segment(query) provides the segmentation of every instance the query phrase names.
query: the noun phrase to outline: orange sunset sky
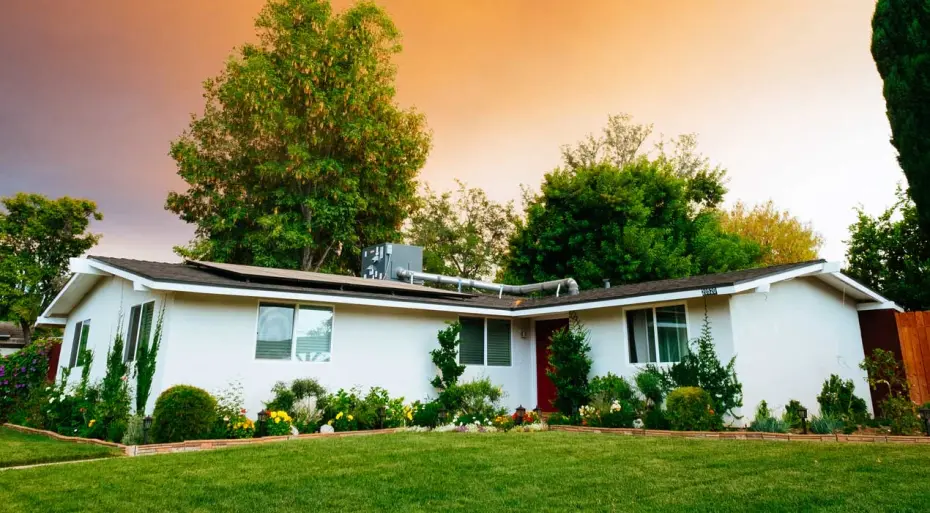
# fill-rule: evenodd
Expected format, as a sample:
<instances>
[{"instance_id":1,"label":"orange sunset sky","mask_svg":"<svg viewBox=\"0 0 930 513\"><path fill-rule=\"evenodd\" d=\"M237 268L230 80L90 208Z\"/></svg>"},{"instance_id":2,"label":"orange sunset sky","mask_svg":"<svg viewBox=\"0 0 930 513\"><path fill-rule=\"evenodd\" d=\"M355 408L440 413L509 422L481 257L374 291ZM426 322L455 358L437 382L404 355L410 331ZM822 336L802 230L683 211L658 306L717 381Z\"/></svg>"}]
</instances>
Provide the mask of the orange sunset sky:
<instances>
[{"instance_id":1,"label":"orange sunset sky","mask_svg":"<svg viewBox=\"0 0 930 513\"><path fill-rule=\"evenodd\" d=\"M893 203L895 185L904 179L895 159L879 78L869 51L873 0L568 0L380 0L404 35L404 51L398 59L398 103L424 111L434 135L434 146L420 178L438 189L452 188L454 177L485 189L494 200L519 198L521 183L538 187L543 175L559 164L559 148L603 127L609 113L627 112L665 135L699 132L702 153L729 170L728 204L739 198L754 204L768 199L814 225L825 237L824 258L841 259L856 204L875 214ZM169 144L202 106L200 82L217 73L234 47L254 37L252 22L263 0L204 0L141 2L118 0L4 0L0 12L0 197L21 191L92 198L106 217L92 228L105 236L93 254L173 261L172 246L190 239L193 229L162 209L167 192L184 188L168 155ZM337 10L350 3L336 0Z\"/></svg>"}]
</instances>

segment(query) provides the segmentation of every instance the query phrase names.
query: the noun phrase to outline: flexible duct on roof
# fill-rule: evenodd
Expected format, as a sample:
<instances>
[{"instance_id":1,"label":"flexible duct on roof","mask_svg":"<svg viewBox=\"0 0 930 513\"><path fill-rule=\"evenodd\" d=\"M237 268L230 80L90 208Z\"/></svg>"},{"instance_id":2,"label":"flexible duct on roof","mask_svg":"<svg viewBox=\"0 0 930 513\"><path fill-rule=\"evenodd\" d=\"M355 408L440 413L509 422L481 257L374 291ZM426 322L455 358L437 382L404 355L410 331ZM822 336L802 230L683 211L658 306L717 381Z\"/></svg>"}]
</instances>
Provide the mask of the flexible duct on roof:
<instances>
[{"instance_id":1,"label":"flexible duct on roof","mask_svg":"<svg viewBox=\"0 0 930 513\"><path fill-rule=\"evenodd\" d=\"M513 285L501 284L470 279L429 273L410 271L403 268L396 268L396 274L401 278L411 280L419 280L448 285L456 285L460 290L465 287L491 291L496 292L500 295L506 294L511 295L524 295L536 292L556 291L557 297L563 288L567 290L569 295L579 294L579 288L577 282L571 278L567 278L524 285Z\"/></svg>"}]
</instances>

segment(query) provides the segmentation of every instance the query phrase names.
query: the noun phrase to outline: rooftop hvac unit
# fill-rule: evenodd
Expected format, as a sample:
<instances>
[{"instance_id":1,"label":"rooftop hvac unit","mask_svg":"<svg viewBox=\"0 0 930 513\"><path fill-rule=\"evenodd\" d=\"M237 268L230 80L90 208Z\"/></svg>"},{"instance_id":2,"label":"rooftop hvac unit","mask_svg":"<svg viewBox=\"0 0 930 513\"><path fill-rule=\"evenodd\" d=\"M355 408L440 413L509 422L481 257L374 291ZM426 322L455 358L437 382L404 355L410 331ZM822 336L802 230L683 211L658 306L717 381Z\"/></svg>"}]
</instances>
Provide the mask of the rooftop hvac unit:
<instances>
[{"instance_id":1,"label":"rooftop hvac unit","mask_svg":"<svg viewBox=\"0 0 930 513\"><path fill-rule=\"evenodd\" d=\"M403 281L407 281L397 275L397 269L401 268L422 273L423 247L389 243L383 243L363 249L361 274L363 278Z\"/></svg>"}]
</instances>

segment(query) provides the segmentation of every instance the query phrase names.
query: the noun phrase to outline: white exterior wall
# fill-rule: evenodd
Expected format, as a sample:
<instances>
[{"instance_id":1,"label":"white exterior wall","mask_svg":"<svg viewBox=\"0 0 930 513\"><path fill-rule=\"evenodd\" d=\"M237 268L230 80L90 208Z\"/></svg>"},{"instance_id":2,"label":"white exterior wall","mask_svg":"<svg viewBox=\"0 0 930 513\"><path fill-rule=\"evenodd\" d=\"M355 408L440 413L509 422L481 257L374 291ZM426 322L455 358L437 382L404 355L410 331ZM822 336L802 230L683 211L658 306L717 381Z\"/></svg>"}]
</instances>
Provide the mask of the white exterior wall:
<instances>
[{"instance_id":1,"label":"white exterior wall","mask_svg":"<svg viewBox=\"0 0 930 513\"><path fill-rule=\"evenodd\" d=\"M122 314L122 327L124 339L127 331L128 314L132 306L154 300L156 301L156 318L165 296L147 291L135 291L131 282L115 277L103 277L96 285L69 315L64 331L58 371L56 377L61 375L61 368L69 366L76 323L90 319L90 329L86 347L95 353L91 368L91 381L102 379L105 373L106 355L111 346ZM71 370L69 382L74 383L80 380L82 368L76 367ZM158 387L157 374L152 388Z\"/></svg>"},{"instance_id":2,"label":"white exterior wall","mask_svg":"<svg viewBox=\"0 0 930 513\"><path fill-rule=\"evenodd\" d=\"M809 409L811 415L819 413L817 398L824 382L832 373L855 382L857 396L864 398L872 410L864 371L857 367L864 357L856 304L843 298L842 294L813 278L801 278L773 284L769 293L751 293L732 296L730 300L737 357L737 374L743 384L745 415L750 418L760 401L766 400L770 408L777 412L791 399L796 399Z\"/></svg>"},{"instance_id":3,"label":"white exterior wall","mask_svg":"<svg viewBox=\"0 0 930 513\"><path fill-rule=\"evenodd\" d=\"M393 396L403 396L407 402L437 396L429 381L437 372L430 359L429 351L438 347L437 332L458 317L454 314L371 307L338 305L334 307L331 362L315 362L256 360L255 355L257 314L259 301L253 298L177 294L170 306L170 333L159 357L158 368L164 370L160 387L153 392L153 397L173 384L189 384L217 393L233 381L241 381L250 417L272 398L271 389L275 382L310 377L315 378L332 392L358 386L365 392L372 386L384 387ZM487 376L507 394L503 401L505 407L514 408L520 403L529 404L532 376L529 338L520 338L519 321L515 321L512 339L512 367L468 366L462 380Z\"/></svg>"},{"instance_id":4,"label":"white exterior wall","mask_svg":"<svg viewBox=\"0 0 930 513\"><path fill-rule=\"evenodd\" d=\"M704 299L693 299L681 302L634 305L628 308L617 307L583 311L578 312L579 318L590 332L591 355L593 360L592 377L613 373L630 379L646 364L631 364L630 360L625 311L672 304L685 304L688 324L688 340L699 337L703 322L704 310ZM724 362L733 356L733 338L729 308L726 297L710 296L707 298L707 311L719 357ZM656 364L666 368L669 364Z\"/></svg>"}]
</instances>

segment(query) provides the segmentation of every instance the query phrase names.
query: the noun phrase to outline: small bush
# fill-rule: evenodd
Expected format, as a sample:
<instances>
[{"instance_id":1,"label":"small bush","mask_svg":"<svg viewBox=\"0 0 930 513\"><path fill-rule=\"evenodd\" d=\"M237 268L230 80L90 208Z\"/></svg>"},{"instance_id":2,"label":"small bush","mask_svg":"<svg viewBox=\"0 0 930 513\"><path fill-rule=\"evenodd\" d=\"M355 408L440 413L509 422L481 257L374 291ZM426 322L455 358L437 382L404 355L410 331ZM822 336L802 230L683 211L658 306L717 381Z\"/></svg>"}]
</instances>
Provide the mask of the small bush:
<instances>
[{"instance_id":1,"label":"small bush","mask_svg":"<svg viewBox=\"0 0 930 513\"><path fill-rule=\"evenodd\" d=\"M640 392L647 401L647 407L660 407L664 399L666 386L664 377L661 371L652 364L646 366L635 375L634 380Z\"/></svg>"},{"instance_id":2,"label":"small bush","mask_svg":"<svg viewBox=\"0 0 930 513\"><path fill-rule=\"evenodd\" d=\"M357 388L353 388L348 391L341 389L331 397L325 411L324 418L327 419L327 423L337 431L354 431L359 429L359 424L356 414L362 401L361 390Z\"/></svg>"},{"instance_id":3,"label":"small bush","mask_svg":"<svg viewBox=\"0 0 930 513\"><path fill-rule=\"evenodd\" d=\"M592 379L589 386L589 391L592 398L600 394L603 400L614 401L612 400L631 401L635 398L635 393L632 386L625 378L609 373L605 376L598 376Z\"/></svg>"},{"instance_id":4,"label":"small bush","mask_svg":"<svg viewBox=\"0 0 930 513\"><path fill-rule=\"evenodd\" d=\"M825 415L811 417L809 428L812 433L817 434L833 434L844 429L844 424L841 418L829 414L823 414Z\"/></svg>"},{"instance_id":5,"label":"small bush","mask_svg":"<svg viewBox=\"0 0 930 513\"><path fill-rule=\"evenodd\" d=\"M120 443L127 446L136 445L141 445L143 442L143 416L141 415L130 416L127 423L126 430Z\"/></svg>"},{"instance_id":6,"label":"small bush","mask_svg":"<svg viewBox=\"0 0 930 513\"><path fill-rule=\"evenodd\" d=\"M185 385L176 385L164 391L158 398L155 405L152 430L153 438L156 443L165 443L201 439L208 436L214 427L216 419L216 400L206 391L196 387Z\"/></svg>"},{"instance_id":7,"label":"small bush","mask_svg":"<svg viewBox=\"0 0 930 513\"><path fill-rule=\"evenodd\" d=\"M646 412L642 420L645 428L647 429L662 430L667 430L671 428L670 423L665 412L658 408L654 408L646 411Z\"/></svg>"},{"instance_id":8,"label":"small bush","mask_svg":"<svg viewBox=\"0 0 930 513\"><path fill-rule=\"evenodd\" d=\"M551 340L547 376L551 379L556 389L556 397L553 404L559 411L566 415L574 415L580 407L588 402L589 396L589 386L588 377L592 364L592 360L589 355L591 349L588 342L589 332L575 315L571 315L569 327L560 329L551 335Z\"/></svg>"},{"instance_id":9,"label":"small bush","mask_svg":"<svg viewBox=\"0 0 930 513\"><path fill-rule=\"evenodd\" d=\"M752 421L749 427L750 431L758 432L779 433L787 433L789 429L788 423L781 419L777 419L773 417L767 417L769 418L756 419Z\"/></svg>"},{"instance_id":10,"label":"small bush","mask_svg":"<svg viewBox=\"0 0 930 513\"><path fill-rule=\"evenodd\" d=\"M791 399L785 407L785 411L782 420L789 424L790 428L797 428L801 427L801 417L799 413L800 409L806 409L798 400Z\"/></svg>"},{"instance_id":11,"label":"small bush","mask_svg":"<svg viewBox=\"0 0 930 513\"><path fill-rule=\"evenodd\" d=\"M883 418L888 425L893 435L909 435L922 429L922 422L915 408L914 404L910 399L903 397L890 397L881 402Z\"/></svg>"},{"instance_id":12,"label":"small bush","mask_svg":"<svg viewBox=\"0 0 930 513\"><path fill-rule=\"evenodd\" d=\"M612 394L608 392L602 392L593 396L590 404L581 408L580 413L585 425L596 427L618 428L625 427L632 427L634 421L637 416L637 412L632 402L626 400L612 399Z\"/></svg>"},{"instance_id":13,"label":"small bush","mask_svg":"<svg viewBox=\"0 0 930 513\"><path fill-rule=\"evenodd\" d=\"M698 387L682 387L674 390L670 393L666 401L666 413L672 430L700 431L715 430L721 428L721 422L719 417L713 409L713 405L710 395L704 390Z\"/></svg>"},{"instance_id":14,"label":"small bush","mask_svg":"<svg viewBox=\"0 0 930 513\"><path fill-rule=\"evenodd\" d=\"M290 435L292 419L286 411L270 411L268 414L268 418L266 421L265 434L268 436L273 436Z\"/></svg>"},{"instance_id":15,"label":"small bush","mask_svg":"<svg viewBox=\"0 0 930 513\"><path fill-rule=\"evenodd\" d=\"M554 412L548 417L547 422L548 425L576 425L580 424L580 418L572 416L567 416L559 412Z\"/></svg>"},{"instance_id":16,"label":"small bush","mask_svg":"<svg viewBox=\"0 0 930 513\"><path fill-rule=\"evenodd\" d=\"M425 403L413 403L412 421L413 425L423 427L434 428L438 426L440 422L440 412L444 407L439 401L432 401Z\"/></svg>"},{"instance_id":17,"label":"small bush","mask_svg":"<svg viewBox=\"0 0 930 513\"><path fill-rule=\"evenodd\" d=\"M447 409L450 415L485 417L491 419L506 412L499 404L504 395L501 387L493 385L489 378L482 378L448 387L441 395L439 400Z\"/></svg>"},{"instance_id":18,"label":"small bush","mask_svg":"<svg viewBox=\"0 0 930 513\"><path fill-rule=\"evenodd\" d=\"M273 399L271 401L264 403L267 411L291 411L297 399L296 396L289 386L285 382L279 381L272 388Z\"/></svg>"},{"instance_id":19,"label":"small bush","mask_svg":"<svg viewBox=\"0 0 930 513\"><path fill-rule=\"evenodd\" d=\"M817 398L822 415L830 415L840 418L847 424L856 424L868 417L868 412L866 402L854 394L855 386L852 380L843 380L837 375L833 374L824 382L821 393Z\"/></svg>"},{"instance_id":20,"label":"small bush","mask_svg":"<svg viewBox=\"0 0 930 513\"><path fill-rule=\"evenodd\" d=\"M299 400L294 404L292 413L293 423L300 433L313 433L317 431L321 423L323 412L318 406L317 397L312 395Z\"/></svg>"}]
</instances>

